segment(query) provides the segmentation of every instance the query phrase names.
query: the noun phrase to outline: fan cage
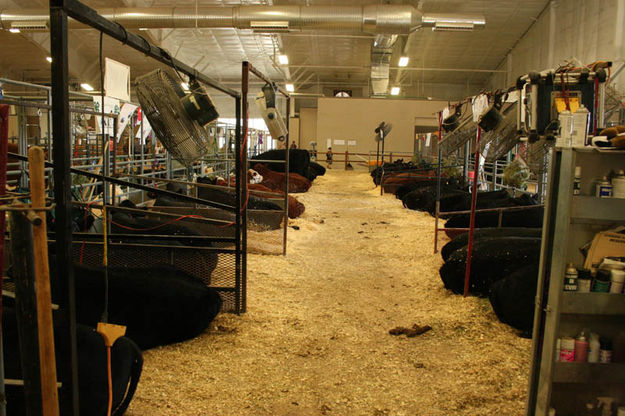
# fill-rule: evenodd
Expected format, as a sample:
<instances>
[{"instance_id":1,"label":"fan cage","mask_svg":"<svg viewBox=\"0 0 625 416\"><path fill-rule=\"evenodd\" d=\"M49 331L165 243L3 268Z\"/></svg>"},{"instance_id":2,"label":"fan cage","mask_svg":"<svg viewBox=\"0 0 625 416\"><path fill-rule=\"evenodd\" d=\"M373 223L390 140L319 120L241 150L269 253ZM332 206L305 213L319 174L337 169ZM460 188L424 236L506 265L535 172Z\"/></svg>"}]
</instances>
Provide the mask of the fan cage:
<instances>
[{"instance_id":1,"label":"fan cage","mask_svg":"<svg viewBox=\"0 0 625 416\"><path fill-rule=\"evenodd\" d=\"M158 68L157 70L136 79L136 91L143 110L156 134L163 145L171 154L173 158L187 167L192 166L194 162L208 154L213 147L212 139L205 129L188 116L176 91L179 90L176 80L168 73Z\"/></svg>"}]
</instances>

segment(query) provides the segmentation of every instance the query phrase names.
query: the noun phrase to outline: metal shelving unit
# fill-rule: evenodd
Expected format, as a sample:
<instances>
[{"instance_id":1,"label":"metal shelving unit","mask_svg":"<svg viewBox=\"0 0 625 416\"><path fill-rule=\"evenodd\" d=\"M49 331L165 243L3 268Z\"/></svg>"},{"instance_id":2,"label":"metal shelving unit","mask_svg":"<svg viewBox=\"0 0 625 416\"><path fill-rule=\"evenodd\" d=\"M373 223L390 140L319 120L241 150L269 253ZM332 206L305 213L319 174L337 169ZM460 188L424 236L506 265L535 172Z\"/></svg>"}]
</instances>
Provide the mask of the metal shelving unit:
<instances>
[{"instance_id":1,"label":"metal shelving unit","mask_svg":"<svg viewBox=\"0 0 625 416\"><path fill-rule=\"evenodd\" d=\"M533 339L533 358L526 416L548 416L550 407L555 408L557 416L562 416L583 414L584 404L601 396L616 397L621 403L625 401L625 363L579 363L557 362L556 339L565 336L572 336L584 329L610 337L616 336L625 326L625 294L564 292L564 278L566 266L570 262L580 269L585 259L579 249L598 232L625 223L625 199L598 198L593 196L593 180L625 166L625 152L613 151L608 152L587 148L552 149L542 242ZM581 195L573 197L573 178L576 165L582 167Z\"/></svg>"}]
</instances>

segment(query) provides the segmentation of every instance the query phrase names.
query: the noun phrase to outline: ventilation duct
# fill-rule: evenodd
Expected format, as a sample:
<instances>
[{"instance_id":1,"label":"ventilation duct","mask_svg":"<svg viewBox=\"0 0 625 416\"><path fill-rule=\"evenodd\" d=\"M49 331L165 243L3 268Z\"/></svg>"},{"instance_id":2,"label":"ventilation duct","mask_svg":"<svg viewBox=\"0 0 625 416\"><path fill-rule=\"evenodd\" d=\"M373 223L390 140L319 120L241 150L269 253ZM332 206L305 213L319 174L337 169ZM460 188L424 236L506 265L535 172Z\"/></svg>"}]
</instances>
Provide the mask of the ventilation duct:
<instances>
[{"instance_id":1,"label":"ventilation duct","mask_svg":"<svg viewBox=\"0 0 625 416\"><path fill-rule=\"evenodd\" d=\"M398 35L377 35L373 42L371 54L371 72L370 76L371 80L371 97L385 97L387 94L389 84L390 70L390 60L393 52L393 48L398 38Z\"/></svg>"},{"instance_id":2,"label":"ventilation duct","mask_svg":"<svg viewBox=\"0 0 625 416\"><path fill-rule=\"evenodd\" d=\"M330 30L336 32L360 32L376 34L407 34L417 29L421 24L421 13L411 5L322 6L283 5L279 6L242 5L228 7L212 6L161 8L157 7L147 8L105 8L96 10L99 14L128 28L227 28L250 29L257 31L269 31ZM8 29L22 21L47 23L49 19L49 10L2 10L0 14L0 29ZM68 23L70 28L86 28L80 22L70 19Z\"/></svg>"}]
</instances>

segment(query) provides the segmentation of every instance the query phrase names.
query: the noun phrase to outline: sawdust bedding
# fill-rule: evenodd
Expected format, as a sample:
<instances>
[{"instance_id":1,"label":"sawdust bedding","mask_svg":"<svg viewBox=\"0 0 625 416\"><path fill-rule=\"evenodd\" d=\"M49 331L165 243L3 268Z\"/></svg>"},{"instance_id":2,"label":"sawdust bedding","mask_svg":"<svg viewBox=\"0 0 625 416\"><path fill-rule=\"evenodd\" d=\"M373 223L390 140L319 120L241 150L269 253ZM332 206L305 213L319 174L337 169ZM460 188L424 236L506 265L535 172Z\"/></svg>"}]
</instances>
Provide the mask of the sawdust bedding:
<instances>
[{"instance_id":1,"label":"sawdust bedding","mask_svg":"<svg viewBox=\"0 0 625 416\"><path fill-rule=\"evenodd\" d=\"M157 415L419 415L514 416L523 414L530 357L530 340L519 338L514 330L498 321L486 299L464 298L445 291L439 277L440 255L433 255L433 217L406 209L391 195L380 196L366 171L329 170L326 176L318 178L309 192L298 196L307 207L303 217L290 221L301 229L289 229L287 257L253 254L248 257L248 312L240 316L223 313L203 335L187 342L146 351L143 376L128 414L132 416ZM398 326L408 327L429 325L433 329L414 337L389 335L389 330Z\"/></svg>"}]
</instances>

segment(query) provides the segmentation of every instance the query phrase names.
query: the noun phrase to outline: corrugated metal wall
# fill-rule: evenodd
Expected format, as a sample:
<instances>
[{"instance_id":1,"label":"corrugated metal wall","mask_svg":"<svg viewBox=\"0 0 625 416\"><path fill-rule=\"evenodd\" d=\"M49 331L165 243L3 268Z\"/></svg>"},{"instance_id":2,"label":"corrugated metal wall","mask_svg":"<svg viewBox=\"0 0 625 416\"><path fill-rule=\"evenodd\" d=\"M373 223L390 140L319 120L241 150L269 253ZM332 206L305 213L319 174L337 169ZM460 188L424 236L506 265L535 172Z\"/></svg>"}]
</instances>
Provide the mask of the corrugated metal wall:
<instances>
[{"instance_id":1,"label":"corrugated metal wall","mask_svg":"<svg viewBox=\"0 0 625 416\"><path fill-rule=\"evenodd\" d=\"M510 52L498 69L506 69L507 73L494 74L489 85L492 88L502 88L512 86L518 76L533 70L540 70L555 67L567 59L576 58L585 64L598 60L612 60L617 70L623 64L624 50L625 0L557 0L550 2L534 24ZM625 75L620 75L613 86L621 91L625 91Z\"/></svg>"}]
</instances>

